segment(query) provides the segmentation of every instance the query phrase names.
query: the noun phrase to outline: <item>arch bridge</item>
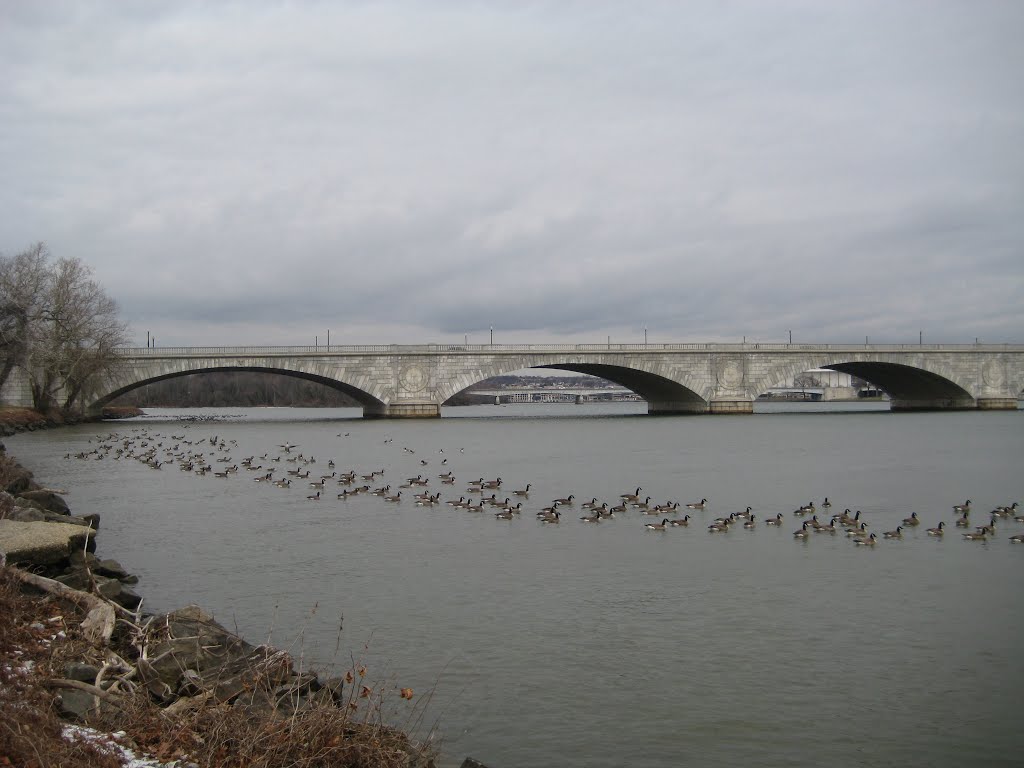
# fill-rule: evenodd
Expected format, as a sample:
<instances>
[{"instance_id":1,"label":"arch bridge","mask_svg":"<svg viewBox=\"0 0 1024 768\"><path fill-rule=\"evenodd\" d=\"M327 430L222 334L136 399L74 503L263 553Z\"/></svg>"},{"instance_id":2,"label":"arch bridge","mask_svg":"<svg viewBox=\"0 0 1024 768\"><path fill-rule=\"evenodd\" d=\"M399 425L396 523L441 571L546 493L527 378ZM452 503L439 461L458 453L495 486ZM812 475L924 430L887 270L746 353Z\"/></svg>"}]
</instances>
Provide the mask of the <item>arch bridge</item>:
<instances>
[{"instance_id":1,"label":"arch bridge","mask_svg":"<svg viewBox=\"0 0 1024 768\"><path fill-rule=\"evenodd\" d=\"M445 401L474 384L498 375L529 368L559 369L598 376L628 388L647 400L649 413L752 413L755 397L812 368L830 368L860 377L890 394L891 410L1016 409L1024 381L1024 345L944 345L740 344L684 343L676 344L641 344L371 345L363 346L136 348L118 350L119 362L104 379L96 381L88 402L94 412L115 397L146 384L168 378L211 371L266 371L315 381L342 391L361 403L366 417L438 417Z\"/></svg>"}]
</instances>

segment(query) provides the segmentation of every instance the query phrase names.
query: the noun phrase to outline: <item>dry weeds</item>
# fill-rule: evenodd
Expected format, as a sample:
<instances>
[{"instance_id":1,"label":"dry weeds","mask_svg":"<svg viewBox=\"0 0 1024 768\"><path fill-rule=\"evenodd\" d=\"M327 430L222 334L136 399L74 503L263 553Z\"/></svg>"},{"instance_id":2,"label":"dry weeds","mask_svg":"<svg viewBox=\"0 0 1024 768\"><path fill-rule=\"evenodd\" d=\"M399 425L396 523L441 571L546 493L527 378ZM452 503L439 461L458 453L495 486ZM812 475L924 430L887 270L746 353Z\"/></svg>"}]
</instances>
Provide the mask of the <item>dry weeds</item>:
<instances>
[{"instance_id":1,"label":"dry weeds","mask_svg":"<svg viewBox=\"0 0 1024 768\"><path fill-rule=\"evenodd\" d=\"M131 684L135 672L121 673L119 686L114 675L107 679L97 714L86 724L106 732L125 731L133 749L163 760L182 759L201 768L403 768L431 766L435 747L414 743L405 731L385 724L384 708L394 703L404 706L410 722L418 721L423 702L408 689L366 683L366 668L353 662L340 691L294 692L295 701L302 704L285 717L271 707L277 682L272 670L253 670L244 693L231 703L216 703L210 696L182 699L170 708L161 708L145 685ZM53 678L62 678L67 660L89 660L98 664L115 654L131 666L139 661L137 631L116 632L114 649L91 647L78 630L77 608L50 597L29 593L0 567L0 723L0 764L30 768L107 768L121 763L98 746L62 739Z\"/></svg>"}]
</instances>

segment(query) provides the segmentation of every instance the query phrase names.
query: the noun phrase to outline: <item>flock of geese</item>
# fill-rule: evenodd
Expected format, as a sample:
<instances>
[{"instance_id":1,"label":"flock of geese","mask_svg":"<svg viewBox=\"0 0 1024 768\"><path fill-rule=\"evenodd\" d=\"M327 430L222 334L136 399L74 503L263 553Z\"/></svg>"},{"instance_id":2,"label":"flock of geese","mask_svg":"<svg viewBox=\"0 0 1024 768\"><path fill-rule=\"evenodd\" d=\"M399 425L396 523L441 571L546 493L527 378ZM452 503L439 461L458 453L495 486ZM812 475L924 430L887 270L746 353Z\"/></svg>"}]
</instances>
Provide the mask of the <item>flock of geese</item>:
<instances>
[{"instance_id":1,"label":"flock of geese","mask_svg":"<svg viewBox=\"0 0 1024 768\"><path fill-rule=\"evenodd\" d=\"M418 475L405 478L394 488L383 480L386 469L339 471L333 458L323 464L330 474L320 471L315 458L294 450L300 447L289 442L278 445L276 452L234 460L231 455L238 443L215 435L191 439L185 434L152 433L139 427L126 434L114 432L98 439L93 449L64 456L81 460L133 459L157 470L172 466L184 472L226 480L250 472L252 481L284 489L305 488L307 501L318 502L335 494L340 501L363 495L377 497L392 505L408 502L421 507L445 506L475 514L490 513L498 520L512 520L531 511L542 525L557 525L575 516L584 524L597 524L631 513L661 520L643 523L646 531L665 532L671 528L704 526L710 534L724 534L734 528L752 530L761 525L778 528L786 525L782 512L759 520L752 507L711 519L694 519L709 508L708 498L683 504L677 501L654 503L641 486L610 501L594 498L584 501L572 494L546 502L538 510L531 506L531 483L509 491L501 477L470 479L458 499L443 500L439 486L449 489L457 483L451 469L430 478L423 474L431 462L420 458ZM800 525L792 534L795 540L806 541L820 535L844 535L856 546L873 547L881 540L897 540L923 524L915 511L892 530L875 533L858 511L832 512L833 505L827 497L818 506L813 501L792 510ZM993 508L984 524L976 525L971 520L972 502L952 505L953 523L947 527L945 520L923 530L929 537L944 537L953 528L967 541L986 541L996 536L996 524L1002 519L1024 524L1024 514L1018 513L1018 502ZM1012 543L1024 543L1024 533L1008 537ZM416 454L412 448L402 448L406 454ZM442 458L439 465L447 466L448 458Z\"/></svg>"}]
</instances>

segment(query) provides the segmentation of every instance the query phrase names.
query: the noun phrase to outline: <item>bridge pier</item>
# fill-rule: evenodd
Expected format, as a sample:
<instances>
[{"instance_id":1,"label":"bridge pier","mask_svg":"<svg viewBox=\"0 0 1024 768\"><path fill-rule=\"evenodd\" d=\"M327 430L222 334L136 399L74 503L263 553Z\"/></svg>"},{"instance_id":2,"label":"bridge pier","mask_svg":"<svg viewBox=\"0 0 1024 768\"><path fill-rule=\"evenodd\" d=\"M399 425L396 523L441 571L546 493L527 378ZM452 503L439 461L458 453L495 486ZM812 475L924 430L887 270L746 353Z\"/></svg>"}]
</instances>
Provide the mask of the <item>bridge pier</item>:
<instances>
[{"instance_id":1,"label":"bridge pier","mask_svg":"<svg viewBox=\"0 0 1024 768\"><path fill-rule=\"evenodd\" d=\"M363 418L399 418L404 419L427 418L440 418L440 405L432 402L422 403L414 403L402 402L398 403L385 404L379 407L364 406Z\"/></svg>"},{"instance_id":2,"label":"bridge pier","mask_svg":"<svg viewBox=\"0 0 1024 768\"><path fill-rule=\"evenodd\" d=\"M1018 397L1012 396L1010 397L986 397L977 399L977 409L982 410L1018 410Z\"/></svg>"},{"instance_id":3,"label":"bridge pier","mask_svg":"<svg viewBox=\"0 0 1024 768\"><path fill-rule=\"evenodd\" d=\"M717 398L711 400L708 406L708 413L715 414L753 414L753 400L748 398Z\"/></svg>"}]
</instances>

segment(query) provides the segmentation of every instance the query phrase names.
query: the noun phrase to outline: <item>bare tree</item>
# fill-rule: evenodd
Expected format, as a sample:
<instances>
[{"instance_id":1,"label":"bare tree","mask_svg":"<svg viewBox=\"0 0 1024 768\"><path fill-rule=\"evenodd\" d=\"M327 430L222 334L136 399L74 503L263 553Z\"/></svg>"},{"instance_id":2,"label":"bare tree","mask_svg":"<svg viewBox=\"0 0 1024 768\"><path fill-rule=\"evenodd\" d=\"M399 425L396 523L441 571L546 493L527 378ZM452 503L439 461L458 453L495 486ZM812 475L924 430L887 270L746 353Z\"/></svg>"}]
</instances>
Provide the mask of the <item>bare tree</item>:
<instances>
[{"instance_id":1,"label":"bare tree","mask_svg":"<svg viewBox=\"0 0 1024 768\"><path fill-rule=\"evenodd\" d=\"M807 372L804 372L794 378L793 386L801 388L815 388L822 387L822 384L819 378Z\"/></svg>"},{"instance_id":2,"label":"bare tree","mask_svg":"<svg viewBox=\"0 0 1024 768\"><path fill-rule=\"evenodd\" d=\"M41 317L48 277L49 255L44 243L38 243L11 258L0 258L0 355L2 359L0 366L0 388L4 385L16 367L25 365L30 348L32 329Z\"/></svg>"},{"instance_id":3,"label":"bare tree","mask_svg":"<svg viewBox=\"0 0 1024 768\"><path fill-rule=\"evenodd\" d=\"M3 370L8 376L15 366L23 368L28 376L36 409L45 412L57 407L70 411L77 406L90 381L116 364L115 348L127 344L127 328L118 316L116 304L92 277L91 269L77 259L64 257L51 265L46 247L40 243L10 260L0 260L0 304L3 328L9 330L10 345L5 338Z\"/></svg>"}]
</instances>

